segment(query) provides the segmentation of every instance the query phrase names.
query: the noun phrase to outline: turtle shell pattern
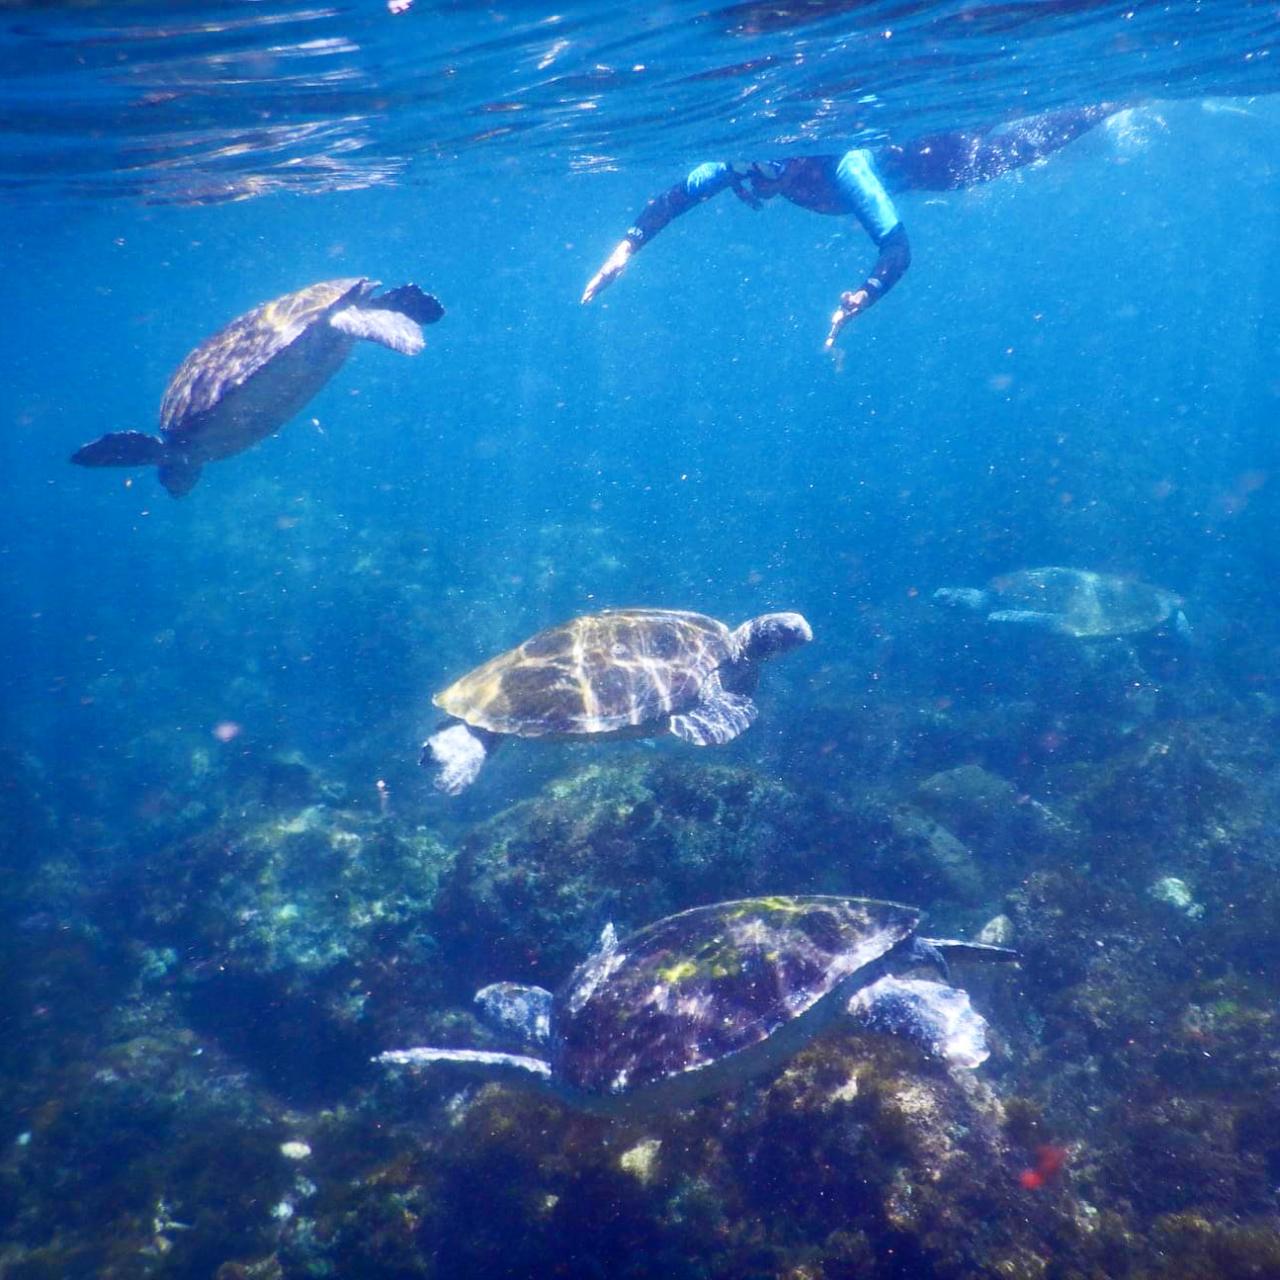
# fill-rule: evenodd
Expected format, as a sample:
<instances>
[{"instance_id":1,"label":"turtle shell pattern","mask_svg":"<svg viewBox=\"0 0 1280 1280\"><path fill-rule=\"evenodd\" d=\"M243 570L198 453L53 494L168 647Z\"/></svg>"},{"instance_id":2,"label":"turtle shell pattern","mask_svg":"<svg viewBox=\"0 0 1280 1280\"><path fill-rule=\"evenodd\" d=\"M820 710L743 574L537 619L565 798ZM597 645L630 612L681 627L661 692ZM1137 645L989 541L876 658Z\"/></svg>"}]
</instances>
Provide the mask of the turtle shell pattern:
<instances>
[{"instance_id":1,"label":"turtle shell pattern","mask_svg":"<svg viewBox=\"0 0 1280 1280\"><path fill-rule=\"evenodd\" d=\"M738 646L727 626L699 613L667 610L620 609L582 616L544 631L469 673L433 698L435 705L468 724L494 732L528 737L606 733L659 722L665 716L693 705L706 678L724 663L738 657Z\"/></svg>"},{"instance_id":2,"label":"turtle shell pattern","mask_svg":"<svg viewBox=\"0 0 1280 1280\"><path fill-rule=\"evenodd\" d=\"M1180 602L1174 594L1162 588L1121 576L1063 567L1047 567L1016 572L993 579L989 588L1000 600L1001 607L1020 608L1063 615L1063 627L1077 637L1106 636L1134 634L1155 628L1168 619Z\"/></svg>"},{"instance_id":3,"label":"turtle shell pattern","mask_svg":"<svg viewBox=\"0 0 1280 1280\"><path fill-rule=\"evenodd\" d=\"M802 1016L839 985L913 933L922 915L916 908L890 902L814 895L749 899L696 908L659 921L584 962L555 996L553 1074L580 1090L601 1095L619 1094L710 1065L766 1039L782 1026Z\"/></svg>"},{"instance_id":4,"label":"turtle shell pattern","mask_svg":"<svg viewBox=\"0 0 1280 1280\"><path fill-rule=\"evenodd\" d=\"M372 284L364 277L320 282L265 303L236 318L189 353L170 380L160 407L160 428L163 433L181 432L186 424L214 409L228 392L240 387L335 307L358 301L372 291Z\"/></svg>"}]
</instances>

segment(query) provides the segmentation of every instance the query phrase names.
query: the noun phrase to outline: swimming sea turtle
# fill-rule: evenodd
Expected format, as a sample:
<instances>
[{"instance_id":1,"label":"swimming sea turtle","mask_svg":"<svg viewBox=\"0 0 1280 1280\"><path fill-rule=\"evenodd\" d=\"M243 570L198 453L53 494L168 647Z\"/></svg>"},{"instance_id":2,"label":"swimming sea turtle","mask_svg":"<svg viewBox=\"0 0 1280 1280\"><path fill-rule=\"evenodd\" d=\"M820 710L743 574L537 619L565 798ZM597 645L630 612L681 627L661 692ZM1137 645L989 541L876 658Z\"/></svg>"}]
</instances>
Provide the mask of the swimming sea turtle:
<instances>
[{"instance_id":1,"label":"swimming sea turtle","mask_svg":"<svg viewBox=\"0 0 1280 1280\"><path fill-rule=\"evenodd\" d=\"M409 283L372 298L378 283L361 277L320 282L260 305L234 320L191 351L171 378L161 404L159 437L136 431L110 433L79 449L70 460L86 467L158 465L160 481L172 496L180 497L196 485L203 464L235 455L280 429L320 391L347 358L357 339L368 339L407 355L417 354L425 344L420 325L438 321L444 313L437 299Z\"/></svg>"},{"instance_id":2,"label":"swimming sea turtle","mask_svg":"<svg viewBox=\"0 0 1280 1280\"><path fill-rule=\"evenodd\" d=\"M986 613L987 622L1007 622L1031 625L1079 638L1113 637L1154 630L1170 620L1179 632L1187 631L1187 622L1180 609L1181 599L1170 591L1126 577L1064 567L1045 567L1018 571L992 579L985 590L969 588L940 588L933 595L935 601Z\"/></svg>"},{"instance_id":3,"label":"swimming sea turtle","mask_svg":"<svg viewBox=\"0 0 1280 1280\"><path fill-rule=\"evenodd\" d=\"M437 731L425 742L420 762L437 764L436 787L454 796L475 780L488 753L502 736L567 738L592 735L643 736L669 732L693 745L725 744L752 724L758 712L750 697L757 683L759 663L813 639L807 620L794 611L761 615L732 630L713 618L694 612L654 609L617 609L580 617L546 630L470 672L432 699L455 721Z\"/></svg>"},{"instance_id":4,"label":"swimming sea turtle","mask_svg":"<svg viewBox=\"0 0 1280 1280\"><path fill-rule=\"evenodd\" d=\"M896 977L893 968L924 962L946 971L946 956L1013 961L1018 953L1001 947L919 937L920 910L893 902L818 895L755 898L698 907L661 920L619 941L607 927L599 947L556 993L506 982L486 987L476 997L483 1013L522 1034L530 1054L425 1047L379 1053L377 1062L410 1065L447 1063L543 1085L585 1109L608 1112L683 1104L779 1065L844 1011L870 1028L905 1036L955 1066L975 1067L986 1059L985 1024L962 991L935 981Z\"/></svg>"}]
</instances>

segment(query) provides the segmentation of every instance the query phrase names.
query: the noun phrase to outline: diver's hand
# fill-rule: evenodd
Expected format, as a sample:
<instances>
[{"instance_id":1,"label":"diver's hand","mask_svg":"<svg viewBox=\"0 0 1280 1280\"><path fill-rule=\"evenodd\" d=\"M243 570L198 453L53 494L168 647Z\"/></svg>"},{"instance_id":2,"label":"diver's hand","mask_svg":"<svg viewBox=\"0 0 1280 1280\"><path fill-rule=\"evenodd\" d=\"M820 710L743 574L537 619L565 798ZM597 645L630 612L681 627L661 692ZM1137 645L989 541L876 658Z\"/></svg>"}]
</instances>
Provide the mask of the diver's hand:
<instances>
[{"instance_id":1,"label":"diver's hand","mask_svg":"<svg viewBox=\"0 0 1280 1280\"><path fill-rule=\"evenodd\" d=\"M624 239L618 245L604 264L586 286L581 299L582 305L591 302L595 296L616 279L626 266L634 251L634 245L630 240Z\"/></svg>"},{"instance_id":2,"label":"diver's hand","mask_svg":"<svg viewBox=\"0 0 1280 1280\"><path fill-rule=\"evenodd\" d=\"M869 304L871 295L865 287L855 292L846 291L842 294L839 307L832 315L830 329L824 344L825 351L832 349L841 330L848 321L865 309Z\"/></svg>"}]
</instances>

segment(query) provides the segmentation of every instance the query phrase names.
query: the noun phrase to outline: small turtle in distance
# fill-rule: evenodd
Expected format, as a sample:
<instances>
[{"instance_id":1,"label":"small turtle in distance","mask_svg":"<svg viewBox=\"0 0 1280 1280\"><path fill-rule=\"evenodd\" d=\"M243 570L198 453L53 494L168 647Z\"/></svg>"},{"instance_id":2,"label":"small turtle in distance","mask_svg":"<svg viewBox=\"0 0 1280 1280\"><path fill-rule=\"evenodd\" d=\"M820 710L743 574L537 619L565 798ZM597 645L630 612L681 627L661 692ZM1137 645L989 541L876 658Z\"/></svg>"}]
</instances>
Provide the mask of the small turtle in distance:
<instances>
[{"instance_id":1,"label":"small turtle in distance","mask_svg":"<svg viewBox=\"0 0 1280 1280\"><path fill-rule=\"evenodd\" d=\"M487 756L503 737L562 738L672 734L696 746L727 743L749 727L759 713L750 696L758 680L759 663L811 641L813 632L800 613L784 612L761 615L733 629L700 613L659 609L616 609L579 617L548 629L470 672L432 699L452 720L425 741L420 763L437 766L436 787L454 796L475 781Z\"/></svg>"},{"instance_id":2,"label":"small turtle in distance","mask_svg":"<svg viewBox=\"0 0 1280 1280\"><path fill-rule=\"evenodd\" d=\"M643 1112L689 1103L778 1067L841 1015L849 1016L866 1028L907 1038L953 1067L975 1068L987 1058L985 1023L962 990L939 982L895 975L894 969L925 963L947 973L947 958L1014 961L1018 954L1008 948L919 936L920 910L902 904L859 898L812 895L751 898L698 907L658 921L619 941L608 927L597 951L576 968L558 992L512 983L496 983L476 993L483 1014L521 1034L529 1053L422 1047L379 1053L374 1062L415 1067L441 1064L546 1088L582 1109L608 1114Z\"/></svg>"},{"instance_id":3,"label":"small turtle in distance","mask_svg":"<svg viewBox=\"0 0 1280 1280\"><path fill-rule=\"evenodd\" d=\"M75 451L70 461L87 467L157 465L161 483L174 498L186 494L196 484L205 463L233 456L277 431L305 407L339 369L359 339L373 341L405 355L415 355L425 346L421 326L438 321L445 314L438 300L410 283L373 297L378 283L361 277L320 282L260 305L235 319L188 354L170 380L160 407L159 436L136 431L111 432Z\"/></svg>"},{"instance_id":4,"label":"small turtle in distance","mask_svg":"<svg viewBox=\"0 0 1280 1280\"><path fill-rule=\"evenodd\" d=\"M1013 572L990 580L985 589L940 587L933 595L934 602L966 608L986 615L986 622L1026 625L1081 639L1116 637L1154 631L1169 622L1181 636L1190 630L1181 609L1182 599L1170 591L1132 578L1067 567L1042 567Z\"/></svg>"}]
</instances>

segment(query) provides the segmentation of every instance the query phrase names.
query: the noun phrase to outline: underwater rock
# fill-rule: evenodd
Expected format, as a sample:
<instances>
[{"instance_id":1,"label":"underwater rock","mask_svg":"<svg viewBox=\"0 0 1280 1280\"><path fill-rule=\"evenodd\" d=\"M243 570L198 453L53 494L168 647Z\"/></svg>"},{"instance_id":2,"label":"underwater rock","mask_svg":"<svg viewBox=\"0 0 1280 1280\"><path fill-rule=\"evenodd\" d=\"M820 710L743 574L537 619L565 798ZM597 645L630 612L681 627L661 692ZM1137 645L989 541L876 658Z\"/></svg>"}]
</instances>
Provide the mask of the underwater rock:
<instances>
[{"instance_id":1,"label":"underwater rock","mask_svg":"<svg viewBox=\"0 0 1280 1280\"><path fill-rule=\"evenodd\" d=\"M1263 1134L1274 1133L1274 1106L1269 1103L1280 1083L1275 995L1245 971L1222 973L1221 938L1203 923L1182 922L1142 888L1125 886L1107 863L1086 872L1035 873L1008 900L1022 950L1024 982L1019 1001L992 1010L994 1018L1011 1043L1009 1062L1019 1090L1046 1101L1059 1133L1069 1133L1089 1154L1074 1166L1073 1179L1083 1196L1096 1205L1124 1200L1135 1231L1145 1233L1154 1215L1196 1210L1217 1222L1234 1214L1270 1213L1280 1146ZM1250 911L1255 945L1275 927ZM1035 1020L1019 1031L1019 1014Z\"/></svg>"},{"instance_id":2,"label":"underwater rock","mask_svg":"<svg viewBox=\"0 0 1280 1280\"><path fill-rule=\"evenodd\" d=\"M55 858L63 841L57 811L52 802L49 783L39 762L31 755L0 747L0 919L23 918L48 909L53 903L33 900L31 884L45 863Z\"/></svg>"},{"instance_id":3,"label":"underwater rock","mask_svg":"<svg viewBox=\"0 0 1280 1280\"><path fill-rule=\"evenodd\" d=\"M1256 768L1256 746L1225 726L1214 722L1178 722L1166 725L1152 725L1122 751L1093 770L1093 778L1077 800L1076 811L1095 834L1114 833L1141 839L1144 844L1200 839L1219 826L1238 825L1252 807L1248 799L1250 772Z\"/></svg>"},{"instance_id":4,"label":"underwater rock","mask_svg":"<svg viewBox=\"0 0 1280 1280\"><path fill-rule=\"evenodd\" d=\"M0 1114L6 1130L20 1114L24 1139L0 1153L0 1233L5 1241L0 1270L11 1276L77 1276L212 1275L224 1264L270 1253L279 1231L267 1208L288 1192L294 1177L278 1147L288 1133L277 1100L253 1089L241 1067L185 1026L174 994L144 979L141 967L121 957L98 957L100 969L114 976L111 1004L100 1008L95 1028L51 1042L63 1010L50 1008L30 1019L24 1033L28 1052L39 1058L39 1070L26 1079L10 1072Z\"/></svg>"},{"instance_id":5,"label":"underwater rock","mask_svg":"<svg viewBox=\"0 0 1280 1280\"><path fill-rule=\"evenodd\" d=\"M982 871L972 851L944 827L912 806L903 805L894 810L891 818L893 833L898 843L904 871L917 880L920 886L919 894L925 897L938 895L965 903L981 902L986 895Z\"/></svg>"},{"instance_id":6,"label":"underwater rock","mask_svg":"<svg viewBox=\"0 0 1280 1280\"><path fill-rule=\"evenodd\" d=\"M1174 876L1164 876L1153 883L1148 891L1154 899L1166 903L1191 920L1200 919L1204 914L1204 906L1196 901L1190 888L1184 880Z\"/></svg>"},{"instance_id":7,"label":"underwater rock","mask_svg":"<svg viewBox=\"0 0 1280 1280\"><path fill-rule=\"evenodd\" d=\"M1020 790L1011 782L977 765L970 764L933 774L920 783L916 791L916 802L922 810L956 834L959 839L980 850L983 858L1067 853L1077 836L1066 820L1040 801Z\"/></svg>"},{"instance_id":8,"label":"underwater rock","mask_svg":"<svg viewBox=\"0 0 1280 1280\"><path fill-rule=\"evenodd\" d=\"M181 989L190 1020L294 1097L322 1087L338 1091L362 1071L368 1047L397 1032L406 1005L429 1007L439 1001L435 943L425 925L451 852L426 830L405 828L365 813L313 805L298 809L268 810L265 820L211 831L159 850L122 871L95 909L104 927L174 950L181 960L167 980Z\"/></svg>"},{"instance_id":9,"label":"underwater rock","mask_svg":"<svg viewBox=\"0 0 1280 1280\"><path fill-rule=\"evenodd\" d=\"M1154 1280L1216 1280L1220 1277L1267 1277L1280 1275L1280 1231L1266 1223L1243 1224L1194 1212L1166 1214L1156 1219L1152 1229L1152 1247L1158 1260L1150 1274Z\"/></svg>"},{"instance_id":10,"label":"underwater rock","mask_svg":"<svg viewBox=\"0 0 1280 1280\"><path fill-rule=\"evenodd\" d=\"M358 1212L371 1232L397 1201L413 1204L419 1248L429 1246L441 1275L549 1275L565 1269L585 1275L930 1276L1036 1274L1065 1251L1077 1206L1066 1188L1036 1200L1020 1190L1003 1107L989 1085L965 1071L954 1074L909 1044L883 1035L845 1031L820 1037L774 1077L694 1107L633 1123L600 1120L528 1094L492 1085L470 1094L460 1107L441 1102L438 1120L416 1126L420 1149L391 1185L372 1171L331 1192L330 1205L349 1224ZM1038 1267L1009 1271L1015 1258ZM387 1124L385 1104L375 1113Z\"/></svg>"},{"instance_id":11,"label":"underwater rock","mask_svg":"<svg viewBox=\"0 0 1280 1280\"><path fill-rule=\"evenodd\" d=\"M514 805L473 830L442 881L431 927L450 963L449 981L453 1000L466 1006L477 987L498 980L516 979L554 986L591 950L603 926L612 920L621 932L690 906L765 892L848 892L851 883L863 889L862 853L870 846L857 829L857 818L816 793L802 793L743 768L692 761L631 758L588 766L551 783L538 797Z\"/></svg>"},{"instance_id":12,"label":"underwater rock","mask_svg":"<svg viewBox=\"0 0 1280 1280\"><path fill-rule=\"evenodd\" d=\"M642 1139L622 1153L618 1160L619 1167L636 1177L642 1184L648 1184L653 1180L657 1171L657 1163L663 1140L656 1138Z\"/></svg>"},{"instance_id":13,"label":"underwater rock","mask_svg":"<svg viewBox=\"0 0 1280 1280\"><path fill-rule=\"evenodd\" d=\"M1001 914L990 919L975 935L975 941L988 945L1009 946L1013 944L1016 934L1013 923L1007 915Z\"/></svg>"}]
</instances>

